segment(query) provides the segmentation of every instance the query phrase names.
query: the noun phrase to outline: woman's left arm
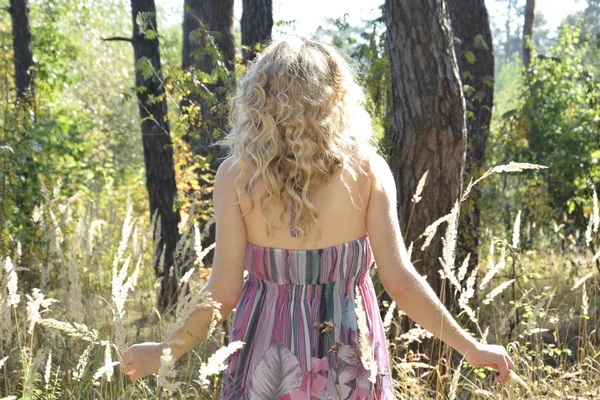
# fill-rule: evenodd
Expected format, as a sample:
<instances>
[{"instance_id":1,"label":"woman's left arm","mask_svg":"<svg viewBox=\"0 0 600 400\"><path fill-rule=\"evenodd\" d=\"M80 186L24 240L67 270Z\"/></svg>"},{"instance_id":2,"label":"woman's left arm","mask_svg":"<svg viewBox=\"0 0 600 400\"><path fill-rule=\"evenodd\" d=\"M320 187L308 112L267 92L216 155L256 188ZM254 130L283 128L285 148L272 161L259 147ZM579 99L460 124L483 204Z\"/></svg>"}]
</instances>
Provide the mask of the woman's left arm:
<instances>
[{"instance_id":1,"label":"woman's left arm","mask_svg":"<svg viewBox=\"0 0 600 400\"><path fill-rule=\"evenodd\" d=\"M233 158L228 158L220 166L216 175L213 193L216 225L216 245L211 274L207 284L201 292L207 294L220 305L221 322L228 316L239 300L242 291L244 262L246 243L246 231L241 211L239 207L234 181L239 172L239 166L235 165ZM171 348L171 354L177 359L190 350L203 338L213 319L213 308L202 307L192 311L183 325L162 342L148 342L131 346L123 354L122 365L126 365L123 372L130 376L132 381L157 372L160 365L160 357L164 348Z\"/></svg>"}]
</instances>

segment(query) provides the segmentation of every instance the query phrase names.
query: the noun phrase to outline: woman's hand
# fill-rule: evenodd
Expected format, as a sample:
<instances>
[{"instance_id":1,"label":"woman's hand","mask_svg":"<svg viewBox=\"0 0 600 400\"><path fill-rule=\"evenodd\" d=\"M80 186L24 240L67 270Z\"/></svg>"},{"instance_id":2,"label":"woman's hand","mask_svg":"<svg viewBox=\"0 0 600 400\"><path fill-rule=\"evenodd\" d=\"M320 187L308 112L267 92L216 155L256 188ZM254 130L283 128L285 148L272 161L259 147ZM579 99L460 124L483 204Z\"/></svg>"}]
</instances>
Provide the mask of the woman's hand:
<instances>
[{"instance_id":1,"label":"woman's hand","mask_svg":"<svg viewBox=\"0 0 600 400\"><path fill-rule=\"evenodd\" d=\"M496 345L476 343L475 348L465 353L465 358L468 363L475 367L489 367L500 372L500 374L495 378L495 382L499 382L503 385L511 379L510 371L514 370L515 366L512 360L507 353L504 347Z\"/></svg>"},{"instance_id":2,"label":"woman's hand","mask_svg":"<svg viewBox=\"0 0 600 400\"><path fill-rule=\"evenodd\" d=\"M124 373L129 376L130 380L133 382L140 378L157 373L160 366L160 358L162 354L162 348L161 343L153 342L147 342L139 344L135 344L129 347L126 351L122 353L121 370Z\"/></svg>"}]
</instances>

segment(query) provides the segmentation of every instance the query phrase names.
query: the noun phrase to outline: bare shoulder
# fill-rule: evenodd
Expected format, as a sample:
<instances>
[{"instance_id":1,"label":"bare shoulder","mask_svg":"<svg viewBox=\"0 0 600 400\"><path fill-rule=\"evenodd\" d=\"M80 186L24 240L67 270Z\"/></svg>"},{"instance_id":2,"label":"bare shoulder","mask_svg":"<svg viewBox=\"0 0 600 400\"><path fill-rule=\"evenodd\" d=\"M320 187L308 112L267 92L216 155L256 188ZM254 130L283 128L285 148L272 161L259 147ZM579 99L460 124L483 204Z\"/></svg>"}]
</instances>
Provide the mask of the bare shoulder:
<instances>
[{"instance_id":1,"label":"bare shoulder","mask_svg":"<svg viewBox=\"0 0 600 400\"><path fill-rule=\"evenodd\" d=\"M241 167L234 157L230 156L223 161L219 166L217 173L217 177L219 177L223 180L230 180L228 179L234 180L238 176L241 171Z\"/></svg>"},{"instance_id":2,"label":"bare shoulder","mask_svg":"<svg viewBox=\"0 0 600 400\"><path fill-rule=\"evenodd\" d=\"M216 174L214 186L215 190L222 190L226 189L235 191L235 186L237 178L239 177L242 171L242 168L235 158L231 156L227 158L220 164Z\"/></svg>"},{"instance_id":3,"label":"bare shoulder","mask_svg":"<svg viewBox=\"0 0 600 400\"><path fill-rule=\"evenodd\" d=\"M218 167L213 188L213 198L216 207L224 202L228 204L238 204L238 197L236 189L236 180L242 170L239 164L238 164L233 156L231 156L224 160Z\"/></svg>"},{"instance_id":4,"label":"bare shoulder","mask_svg":"<svg viewBox=\"0 0 600 400\"><path fill-rule=\"evenodd\" d=\"M374 150L368 154L366 161L367 169L369 176L369 178L372 182L373 188L380 190L384 190L391 185L395 186L392 172L385 158Z\"/></svg>"}]
</instances>

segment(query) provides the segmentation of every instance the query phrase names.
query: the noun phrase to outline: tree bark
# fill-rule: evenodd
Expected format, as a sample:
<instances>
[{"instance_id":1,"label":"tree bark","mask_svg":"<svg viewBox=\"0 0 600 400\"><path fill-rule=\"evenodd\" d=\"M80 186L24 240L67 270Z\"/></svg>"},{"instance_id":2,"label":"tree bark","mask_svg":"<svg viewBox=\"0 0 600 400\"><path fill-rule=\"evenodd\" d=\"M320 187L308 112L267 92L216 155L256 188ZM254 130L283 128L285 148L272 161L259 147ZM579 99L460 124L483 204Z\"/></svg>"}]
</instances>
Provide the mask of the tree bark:
<instances>
[{"instance_id":1,"label":"tree bark","mask_svg":"<svg viewBox=\"0 0 600 400\"><path fill-rule=\"evenodd\" d=\"M468 182L471 178L476 179L483 173L485 155L491 122L494 90L494 52L488 15L484 0L448 0L448 6L454 35L457 40L454 47L463 87L470 87L465 96L468 113L467 122L467 152L463 182ZM479 230L481 213L480 204L482 195L480 186L475 186L466 202L462 205L459 223L457 247L457 258L459 266L467 255L471 254L468 268L467 277L478 263Z\"/></svg>"},{"instance_id":2,"label":"tree bark","mask_svg":"<svg viewBox=\"0 0 600 400\"><path fill-rule=\"evenodd\" d=\"M393 125L390 139L390 164L395 175L398 191L399 217L402 230L406 231L412 204L411 200L419 180L425 171L429 171L421 202L417 206L405 239L409 243L417 239L429 224L450 212L461 191L466 148L465 106L453 46L453 37L445 3L441 0L430 0L419 2L401 2L386 0L386 17L389 41L389 56L392 79L393 113ZM441 287L438 268L442 245L440 241L434 241L423 253L419 252L419 246L414 250L415 265L422 273L426 273L432 286L439 291Z\"/></svg>"},{"instance_id":3,"label":"tree bark","mask_svg":"<svg viewBox=\"0 0 600 400\"><path fill-rule=\"evenodd\" d=\"M14 60L16 89L18 102L32 103L35 98L35 89L33 65L32 44L32 39L29 21L29 0L10 0L10 6L9 10L12 21Z\"/></svg>"},{"instance_id":4,"label":"tree bark","mask_svg":"<svg viewBox=\"0 0 600 400\"><path fill-rule=\"evenodd\" d=\"M535 0L527 0L525 7L525 15L523 29L523 34L521 48L521 56L523 64L527 69L531 62L531 50L529 42L532 40L534 20L535 18Z\"/></svg>"},{"instance_id":5,"label":"tree bark","mask_svg":"<svg viewBox=\"0 0 600 400\"><path fill-rule=\"evenodd\" d=\"M198 69L207 74L212 74L218 62L211 56L211 51L205 51L211 48L216 48L221 56L222 64L231 74L234 70L235 62L235 40L233 34L233 0L185 0L183 29L184 43L182 55L182 67ZM226 93L228 88L232 83L220 78L214 83L206 84L204 88L199 88L184 102L200 104L200 114L197 119L190 124L187 139L191 142L194 153L211 158L210 164L213 171L217 170L224 155L222 150L211 145L224 134L227 123L227 106Z\"/></svg>"},{"instance_id":6,"label":"tree bark","mask_svg":"<svg viewBox=\"0 0 600 400\"><path fill-rule=\"evenodd\" d=\"M194 51L196 51L198 46L195 44L198 39L196 36L192 37L191 34L203 25L203 16L201 8L202 2L204 0L184 0L184 13L182 29L183 33L182 62L182 69L187 69L194 65Z\"/></svg>"},{"instance_id":7,"label":"tree bark","mask_svg":"<svg viewBox=\"0 0 600 400\"><path fill-rule=\"evenodd\" d=\"M453 37L445 1L439 0L405 1L385 0L385 8L388 42L388 50L392 82L393 112L392 128L386 140L389 146L389 162L395 178L397 189L399 222L407 244L415 241L412 256L414 267L423 275L427 275L427 281L448 307L452 301L452 292L447 282L441 280L439 271L443 247L439 232L429 246L421 252L422 241L417 239L431 223L450 212L461 193L466 146L465 106L453 46ZM427 181L424 187L421 200L412 214L412 199L420 179L428 171ZM441 355L433 342L425 345L426 350L433 359L437 360Z\"/></svg>"},{"instance_id":8,"label":"tree bark","mask_svg":"<svg viewBox=\"0 0 600 400\"><path fill-rule=\"evenodd\" d=\"M162 278L159 305L161 311L166 311L175 302L179 279L185 271L179 271L174 259L174 254L179 237L178 226L180 220L179 211L174 206L176 187L172 144L170 134L169 124L166 120L167 104L161 80L161 65L156 18L156 10L154 0L132 0L133 37L132 42L134 48L136 71L136 87L144 87L145 91L136 91L139 107L146 174L146 183L149 196L151 217L157 215L157 221L160 225L160 235L154 234L154 267L157 277ZM146 73L139 63L149 62L153 70L149 77ZM148 26L142 32L136 20L140 17L146 21ZM143 36L147 28L156 31L155 38Z\"/></svg>"},{"instance_id":9,"label":"tree bark","mask_svg":"<svg viewBox=\"0 0 600 400\"><path fill-rule=\"evenodd\" d=\"M244 60L247 62L255 60L256 55L256 45L268 42L271 38L273 23L272 4L272 0L243 0L243 9L241 21L241 26L243 53ZM244 49L245 45L249 49Z\"/></svg>"}]
</instances>

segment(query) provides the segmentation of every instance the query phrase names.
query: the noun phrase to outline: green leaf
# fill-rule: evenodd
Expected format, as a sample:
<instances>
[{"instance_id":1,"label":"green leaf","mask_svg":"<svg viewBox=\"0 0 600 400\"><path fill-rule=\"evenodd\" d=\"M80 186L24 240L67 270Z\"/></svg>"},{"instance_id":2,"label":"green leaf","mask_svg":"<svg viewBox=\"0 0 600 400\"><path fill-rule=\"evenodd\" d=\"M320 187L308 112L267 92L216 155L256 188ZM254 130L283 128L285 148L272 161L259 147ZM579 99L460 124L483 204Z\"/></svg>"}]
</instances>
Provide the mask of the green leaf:
<instances>
[{"instance_id":1,"label":"green leaf","mask_svg":"<svg viewBox=\"0 0 600 400\"><path fill-rule=\"evenodd\" d=\"M489 46L488 45L481 34L479 34L475 36L473 44L475 48L480 49L489 50Z\"/></svg>"},{"instance_id":2,"label":"green leaf","mask_svg":"<svg viewBox=\"0 0 600 400\"><path fill-rule=\"evenodd\" d=\"M145 39L150 40L152 40L156 38L156 32L152 29L146 29L144 33L144 35Z\"/></svg>"},{"instance_id":3,"label":"green leaf","mask_svg":"<svg viewBox=\"0 0 600 400\"><path fill-rule=\"evenodd\" d=\"M484 76L482 79L483 83L487 86L492 87L494 86L494 78L490 76Z\"/></svg>"},{"instance_id":4,"label":"green leaf","mask_svg":"<svg viewBox=\"0 0 600 400\"><path fill-rule=\"evenodd\" d=\"M149 79L154 73L154 69L150 61L147 57L142 57L137 61L136 66L136 70L139 70L142 75L144 79Z\"/></svg>"},{"instance_id":5,"label":"green leaf","mask_svg":"<svg viewBox=\"0 0 600 400\"><path fill-rule=\"evenodd\" d=\"M477 92L474 97L479 102L481 102L486 95L486 92L482 91L477 91Z\"/></svg>"},{"instance_id":6,"label":"green leaf","mask_svg":"<svg viewBox=\"0 0 600 400\"><path fill-rule=\"evenodd\" d=\"M465 57L470 64L472 64L476 61L476 57L474 53L470 51L466 51L464 54Z\"/></svg>"},{"instance_id":7,"label":"green leaf","mask_svg":"<svg viewBox=\"0 0 600 400\"><path fill-rule=\"evenodd\" d=\"M475 90L473 87L467 84L463 85L463 91L465 95L465 96L470 97L471 95Z\"/></svg>"}]
</instances>

